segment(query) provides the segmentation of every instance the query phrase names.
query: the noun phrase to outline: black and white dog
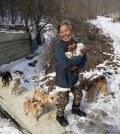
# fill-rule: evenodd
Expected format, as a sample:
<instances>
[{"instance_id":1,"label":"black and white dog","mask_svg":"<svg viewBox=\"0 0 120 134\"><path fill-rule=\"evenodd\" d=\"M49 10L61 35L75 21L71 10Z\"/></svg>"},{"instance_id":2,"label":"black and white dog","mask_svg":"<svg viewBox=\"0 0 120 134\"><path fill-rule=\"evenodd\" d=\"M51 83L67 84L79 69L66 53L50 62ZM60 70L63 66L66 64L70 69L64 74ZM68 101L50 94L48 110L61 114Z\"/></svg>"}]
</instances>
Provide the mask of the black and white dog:
<instances>
[{"instance_id":1,"label":"black and white dog","mask_svg":"<svg viewBox=\"0 0 120 134\"><path fill-rule=\"evenodd\" d=\"M9 87L9 83L11 79L12 81L12 76L10 72L8 71L3 72L1 73L2 79L2 84L3 82L2 87L6 87L8 85Z\"/></svg>"}]
</instances>

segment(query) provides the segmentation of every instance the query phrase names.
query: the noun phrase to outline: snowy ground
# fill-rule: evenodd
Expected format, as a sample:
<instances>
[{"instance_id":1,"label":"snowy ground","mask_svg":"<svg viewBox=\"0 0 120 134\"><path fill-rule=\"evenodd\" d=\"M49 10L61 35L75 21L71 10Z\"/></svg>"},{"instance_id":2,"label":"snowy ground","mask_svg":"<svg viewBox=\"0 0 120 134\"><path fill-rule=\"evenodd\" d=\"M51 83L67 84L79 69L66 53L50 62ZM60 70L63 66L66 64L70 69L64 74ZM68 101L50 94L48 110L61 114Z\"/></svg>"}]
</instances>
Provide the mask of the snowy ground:
<instances>
[{"instance_id":1,"label":"snowy ground","mask_svg":"<svg viewBox=\"0 0 120 134\"><path fill-rule=\"evenodd\" d=\"M120 68L120 23L118 22L114 23L112 22L112 18L109 18L98 16L96 20L90 20L89 22L95 25L103 30L103 34L108 35L113 39L113 43L110 45L113 45L114 51L114 57L113 61L106 61L102 64L98 65L95 69L84 73L84 77L88 78L94 75L95 76L102 74L107 74L106 78L107 78L108 85L109 95L104 97L105 96L99 95L92 103L88 104L86 100L85 93L81 104L81 109L85 111L88 115L87 118L75 116L76 115L71 114L70 110L71 110L73 96L74 95L70 94L70 101L66 108L66 116L69 122L69 126L65 128L68 134L99 134L120 134L120 105L119 107L120 99ZM44 75L44 71L41 72L42 68L42 62L43 64L42 58L43 50L44 46L43 46L39 48L40 52L39 50L40 55L36 56L31 60L27 60L26 58L23 58L14 62L12 62L9 64L4 65L0 67L0 71L4 71L6 70L11 71L13 76L15 70L23 71L24 73L24 80L22 77L22 85L25 87L29 90L31 90L33 86L39 86L39 82L38 81L32 80L32 76L36 76L40 80ZM22 134L8 121L10 120L2 119L0 116L0 134ZM28 66L28 63L36 60L40 60L39 64L36 64L36 67L32 67ZM100 70L96 69L99 67L103 68ZM55 73L52 73L51 76L55 76Z\"/></svg>"}]
</instances>

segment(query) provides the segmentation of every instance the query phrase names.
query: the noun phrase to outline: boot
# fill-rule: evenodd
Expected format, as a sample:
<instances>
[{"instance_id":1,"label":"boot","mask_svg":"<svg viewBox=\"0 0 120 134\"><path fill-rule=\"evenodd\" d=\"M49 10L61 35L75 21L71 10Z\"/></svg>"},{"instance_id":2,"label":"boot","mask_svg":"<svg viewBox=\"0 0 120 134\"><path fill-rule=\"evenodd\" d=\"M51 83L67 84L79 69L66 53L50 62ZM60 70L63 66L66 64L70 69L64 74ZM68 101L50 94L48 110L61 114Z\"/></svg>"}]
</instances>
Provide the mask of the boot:
<instances>
[{"instance_id":1,"label":"boot","mask_svg":"<svg viewBox=\"0 0 120 134\"><path fill-rule=\"evenodd\" d=\"M80 116L86 117L86 113L85 112L80 110L81 109L73 108L72 109L72 113L77 115Z\"/></svg>"},{"instance_id":2,"label":"boot","mask_svg":"<svg viewBox=\"0 0 120 134\"><path fill-rule=\"evenodd\" d=\"M64 117L65 116L61 116L57 115L56 118L56 119L60 124L61 126L65 127L69 125L67 121Z\"/></svg>"}]
</instances>

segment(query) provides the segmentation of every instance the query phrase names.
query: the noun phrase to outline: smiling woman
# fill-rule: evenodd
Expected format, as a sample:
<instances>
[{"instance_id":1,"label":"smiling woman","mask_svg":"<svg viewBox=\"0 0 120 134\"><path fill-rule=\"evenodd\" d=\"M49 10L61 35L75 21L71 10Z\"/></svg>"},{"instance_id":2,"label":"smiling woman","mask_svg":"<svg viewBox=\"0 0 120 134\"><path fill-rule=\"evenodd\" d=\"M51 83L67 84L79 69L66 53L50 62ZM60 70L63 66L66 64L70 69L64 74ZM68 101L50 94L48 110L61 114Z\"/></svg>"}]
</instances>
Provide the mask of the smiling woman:
<instances>
[{"instance_id":1,"label":"smiling woman","mask_svg":"<svg viewBox=\"0 0 120 134\"><path fill-rule=\"evenodd\" d=\"M72 33L73 33L72 29L68 26L67 25L63 25L62 27L61 25L60 34L60 38L64 41L68 42L71 41L72 37Z\"/></svg>"},{"instance_id":2,"label":"smiling woman","mask_svg":"<svg viewBox=\"0 0 120 134\"><path fill-rule=\"evenodd\" d=\"M55 50L56 64L55 68L56 70L56 83L55 81L56 87L56 91L58 91L58 95L59 97L57 107L57 114L56 118L59 123L64 127L65 127L69 124L68 123L64 116L64 112L65 108L69 101L69 91L71 91L73 93L74 97L72 108L72 113L81 116L86 116L86 113L80 110L80 104L83 94L78 85L76 84L79 83L78 73L79 69L80 69L85 66L86 60L86 55L83 53L81 53L73 59L69 59L65 54L68 50L68 46L71 45L75 45L76 44L73 39L74 28L72 23L68 20L64 20L58 27L58 32L60 40L59 41L56 46Z\"/></svg>"},{"instance_id":3,"label":"smiling woman","mask_svg":"<svg viewBox=\"0 0 120 134\"><path fill-rule=\"evenodd\" d=\"M57 30L58 28L59 35L62 40L68 42L72 40L73 32L74 28L72 24L69 20L65 20L58 26Z\"/></svg>"}]
</instances>

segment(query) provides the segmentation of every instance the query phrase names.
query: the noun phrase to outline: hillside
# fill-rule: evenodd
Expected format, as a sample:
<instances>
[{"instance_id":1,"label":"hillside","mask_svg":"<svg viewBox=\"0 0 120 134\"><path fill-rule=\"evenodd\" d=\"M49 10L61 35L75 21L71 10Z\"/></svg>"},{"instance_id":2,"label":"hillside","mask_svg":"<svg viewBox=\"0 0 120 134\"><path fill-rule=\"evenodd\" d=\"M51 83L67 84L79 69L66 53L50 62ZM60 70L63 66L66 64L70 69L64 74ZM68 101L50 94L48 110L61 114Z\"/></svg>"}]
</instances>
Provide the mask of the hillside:
<instances>
[{"instance_id":1,"label":"hillside","mask_svg":"<svg viewBox=\"0 0 120 134\"><path fill-rule=\"evenodd\" d=\"M73 96L70 92L70 99L69 103L66 108L66 116L70 125L66 129L66 133L70 134L98 134L96 133L105 134L119 134L120 132L119 128L120 124L120 106L119 108L120 97L119 99L120 94L119 90L120 86L120 45L119 47L120 39L120 25L119 21L115 22L114 21L113 17L98 16L96 20L90 20L87 22L83 23L73 20L76 25L76 35L78 35L76 39L81 41L87 46L88 50L87 54L88 62L85 69L80 71L84 74L84 78L94 78L102 74L106 76L109 95L105 96L99 94L95 95L94 101L92 103L88 103L85 90L83 91L84 95L81 105L81 109L87 113L87 118L82 118L74 115L70 113L72 105ZM54 67L54 47L56 40L54 40L50 46L44 45L40 47L39 54L35 55L31 60L24 58L16 61L9 64L4 65L0 67L0 71L9 70L14 76L14 71L17 70L23 71L24 75L24 80L22 77L21 80L22 86L26 87L29 90L31 90L33 86L39 86L40 90L44 90L51 94L55 92L54 81L55 76ZM34 67L29 66L28 63L34 62L35 60L39 60ZM46 60L48 64L44 64ZM34 75L34 80L33 78Z\"/></svg>"}]
</instances>

